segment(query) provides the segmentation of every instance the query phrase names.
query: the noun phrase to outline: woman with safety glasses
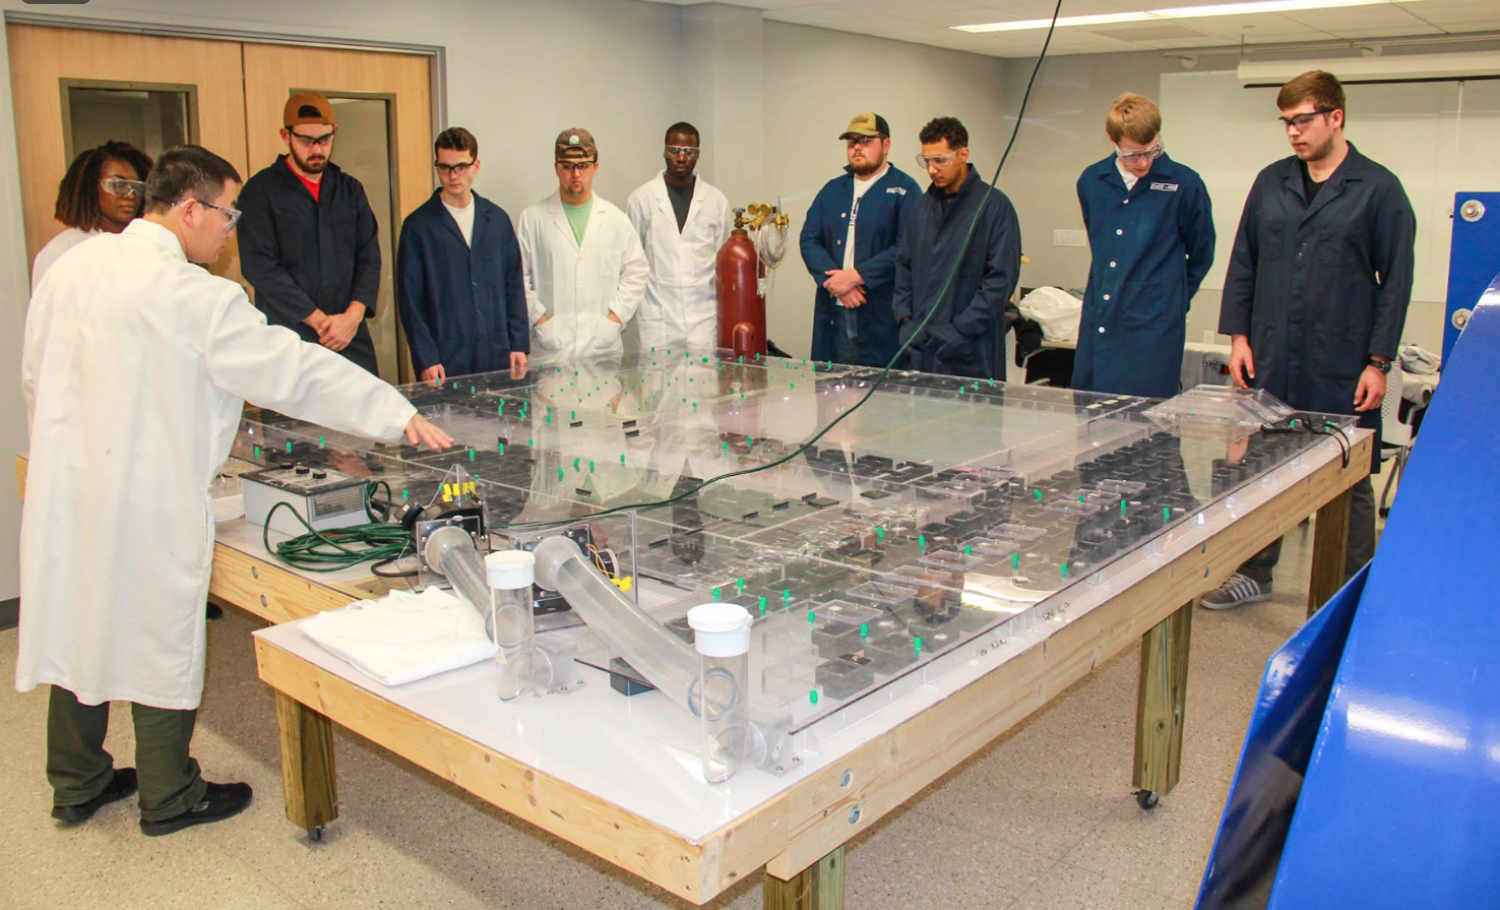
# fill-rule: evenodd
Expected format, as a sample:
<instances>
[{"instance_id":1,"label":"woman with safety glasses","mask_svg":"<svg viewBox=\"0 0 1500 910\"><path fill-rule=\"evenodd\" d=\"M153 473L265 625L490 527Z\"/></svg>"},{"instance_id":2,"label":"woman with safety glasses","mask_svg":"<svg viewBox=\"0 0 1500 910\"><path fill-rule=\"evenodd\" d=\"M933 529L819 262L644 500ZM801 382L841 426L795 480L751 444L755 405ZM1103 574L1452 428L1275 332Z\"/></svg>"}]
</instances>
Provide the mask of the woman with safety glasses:
<instances>
[{"instance_id":1,"label":"woman with safety glasses","mask_svg":"<svg viewBox=\"0 0 1500 910\"><path fill-rule=\"evenodd\" d=\"M133 146L111 140L96 148L85 150L75 158L59 185L54 217L67 227L39 251L33 265L32 288L36 287L48 269L68 250L85 240L104 232L120 233L130 221L139 215L142 207L144 182L153 165L151 158Z\"/></svg>"}]
</instances>

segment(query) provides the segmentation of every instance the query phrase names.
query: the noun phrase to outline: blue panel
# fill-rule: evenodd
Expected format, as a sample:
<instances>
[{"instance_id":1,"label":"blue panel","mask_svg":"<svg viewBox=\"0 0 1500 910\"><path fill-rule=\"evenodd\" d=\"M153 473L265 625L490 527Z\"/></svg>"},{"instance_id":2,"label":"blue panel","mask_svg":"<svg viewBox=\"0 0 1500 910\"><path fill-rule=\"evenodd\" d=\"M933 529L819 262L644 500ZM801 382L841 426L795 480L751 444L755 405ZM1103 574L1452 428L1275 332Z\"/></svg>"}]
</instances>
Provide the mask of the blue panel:
<instances>
[{"instance_id":1,"label":"blue panel","mask_svg":"<svg viewBox=\"0 0 1500 910\"><path fill-rule=\"evenodd\" d=\"M1442 361L1446 364L1460 332L1452 325L1452 315L1456 310L1472 308L1490 282L1500 270L1500 193L1459 193L1455 198L1447 300L1442 351ZM1477 222L1468 222L1461 217L1460 209L1468 200L1477 200L1483 204L1487 214Z\"/></svg>"},{"instance_id":2,"label":"blue panel","mask_svg":"<svg viewBox=\"0 0 1500 910\"><path fill-rule=\"evenodd\" d=\"M1363 569L1269 659L1246 740L1198 899L1198 910L1265 907L1341 655L1368 572Z\"/></svg>"},{"instance_id":3,"label":"blue panel","mask_svg":"<svg viewBox=\"0 0 1500 910\"><path fill-rule=\"evenodd\" d=\"M1325 907L1475 908L1500 906L1500 561L1495 554L1500 535L1500 396L1496 396L1495 365L1500 359L1499 285L1478 308L1454 351L1402 481L1402 488L1366 583L1284 849L1269 905L1277 910ZM1500 206L1489 213L1500 221Z\"/></svg>"}]
</instances>

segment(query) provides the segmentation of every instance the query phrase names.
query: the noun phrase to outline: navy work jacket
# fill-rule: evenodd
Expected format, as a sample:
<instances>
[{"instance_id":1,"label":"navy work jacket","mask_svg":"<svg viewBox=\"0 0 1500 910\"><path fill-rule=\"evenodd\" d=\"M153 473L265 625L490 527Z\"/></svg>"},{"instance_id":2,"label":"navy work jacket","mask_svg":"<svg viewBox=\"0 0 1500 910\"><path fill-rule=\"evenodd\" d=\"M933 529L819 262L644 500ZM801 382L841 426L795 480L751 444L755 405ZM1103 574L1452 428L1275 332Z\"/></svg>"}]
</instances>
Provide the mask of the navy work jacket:
<instances>
[{"instance_id":1,"label":"navy work jacket","mask_svg":"<svg viewBox=\"0 0 1500 910\"><path fill-rule=\"evenodd\" d=\"M510 218L502 208L474 193L472 203L475 207L471 244L466 244L458 225L441 201L441 190L436 190L430 199L407 216L401 228L395 274L398 308L410 348L415 373L440 364L449 376L508 369L511 352L529 353L529 330L520 249Z\"/></svg>"},{"instance_id":2,"label":"navy work jacket","mask_svg":"<svg viewBox=\"0 0 1500 910\"><path fill-rule=\"evenodd\" d=\"M380 278L381 257L377 223L361 183L330 162L324 171L316 201L286 163L286 155L279 155L274 164L253 175L243 186L237 203L243 214L236 230L242 273L255 289L255 304L266 314L269 324L290 327L306 342L318 344L318 333L302 321L317 309L329 315L342 314L355 299L365 305L366 313L351 342L339 353L372 373L378 373L377 357L367 323L375 314Z\"/></svg>"},{"instance_id":3,"label":"navy work jacket","mask_svg":"<svg viewBox=\"0 0 1500 910\"><path fill-rule=\"evenodd\" d=\"M900 339L904 342L931 311L956 261L960 263L952 284L934 315L907 350L906 368L928 372L978 378L1004 379L1006 367L999 342L1006 328L1004 308L1018 284L1021 255L1020 227L1014 208L1005 193L990 187L970 163L967 176L957 192L944 203L939 198L946 191L932 184L913 206L898 251L893 311L898 321ZM990 197L974 228L968 250L964 250L965 239L986 194Z\"/></svg>"},{"instance_id":4,"label":"navy work jacket","mask_svg":"<svg viewBox=\"0 0 1500 910\"><path fill-rule=\"evenodd\" d=\"M885 366L897 350L897 329L891 306L894 289L896 252L911 204L920 195L920 187L912 177L892 165L862 196L857 213L854 265L864 280L865 305L847 310L822 286L828 270L842 269L855 181L851 168L846 166L844 175L827 182L814 199L799 237L803 262L819 287L815 297L811 355L814 360L836 360L870 366ZM840 356L852 346L855 357ZM836 333L845 333L842 346ZM845 321L853 319L853 332Z\"/></svg>"},{"instance_id":5,"label":"navy work jacket","mask_svg":"<svg viewBox=\"0 0 1500 910\"><path fill-rule=\"evenodd\" d=\"M1412 291L1416 224L1412 207L1399 180L1390 171L1359 153L1351 143L1346 157L1308 206L1299 159L1293 155L1261 170L1246 201L1225 280L1219 326L1220 333L1248 336L1256 374L1251 384L1301 410L1352 415L1357 383L1372 354L1395 359ZM1379 432L1381 415L1379 408L1361 415L1360 425Z\"/></svg>"},{"instance_id":6,"label":"navy work jacket","mask_svg":"<svg viewBox=\"0 0 1500 910\"><path fill-rule=\"evenodd\" d=\"M1214 259L1215 233L1208 192L1197 172L1163 155L1154 160L1151 170L1128 191L1113 154L1084 171L1076 186L1093 258L1083 305L1071 386L1080 390L1151 397L1171 397L1179 393L1187 315L1191 302Z\"/></svg>"}]
</instances>

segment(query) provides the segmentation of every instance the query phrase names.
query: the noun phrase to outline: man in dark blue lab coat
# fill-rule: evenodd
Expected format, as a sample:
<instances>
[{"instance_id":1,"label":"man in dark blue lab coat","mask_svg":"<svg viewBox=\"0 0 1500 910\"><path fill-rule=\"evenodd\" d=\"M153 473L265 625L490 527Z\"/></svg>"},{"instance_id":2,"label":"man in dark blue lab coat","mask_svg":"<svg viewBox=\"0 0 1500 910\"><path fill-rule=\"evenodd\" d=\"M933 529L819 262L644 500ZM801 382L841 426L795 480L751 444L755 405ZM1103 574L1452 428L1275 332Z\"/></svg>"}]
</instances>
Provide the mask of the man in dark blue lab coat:
<instances>
[{"instance_id":1,"label":"man in dark blue lab coat","mask_svg":"<svg viewBox=\"0 0 1500 910\"><path fill-rule=\"evenodd\" d=\"M328 98L312 92L293 95L285 105L281 136L289 151L245 182L237 204L244 214L237 228L242 274L254 286L256 306L266 314L269 324L292 328L304 340L337 352L372 373L378 373L377 355L366 320L373 317L380 280L381 254L376 220L361 183L330 162L337 126Z\"/></svg>"},{"instance_id":2,"label":"man in dark blue lab coat","mask_svg":"<svg viewBox=\"0 0 1500 910\"><path fill-rule=\"evenodd\" d=\"M443 131L435 140L435 165L442 185L431 198L407 217L401 229L396 268L396 287L399 312L411 350L413 366L422 380L436 383L454 375L510 369L518 379L526 371L529 348L529 329L519 245L507 212L471 190L481 167L477 139L466 129L455 127Z\"/></svg>"},{"instance_id":3,"label":"man in dark blue lab coat","mask_svg":"<svg viewBox=\"0 0 1500 910\"><path fill-rule=\"evenodd\" d=\"M1168 158L1160 140L1161 114L1155 103L1145 96L1126 92L1113 103L1106 118L1106 134L1115 147L1113 154L1084 171L1076 187L1092 251L1092 262L1083 306L1071 386L1078 390L1166 398L1178 394L1189 305L1214 259L1215 235L1208 192L1197 172Z\"/></svg>"},{"instance_id":4,"label":"man in dark blue lab coat","mask_svg":"<svg viewBox=\"0 0 1500 910\"><path fill-rule=\"evenodd\" d=\"M1335 77L1317 70L1293 79L1282 88L1276 101L1295 155L1267 167L1258 176L1247 199L1225 281L1219 330L1233 337L1230 370L1236 385L1260 388L1302 410L1359 415L1359 425L1379 433L1386 376L1395 357L1412 290L1415 228L1413 209L1397 177L1363 155L1343 137L1345 93ZM1270 598L1271 575L1280 553L1279 539L1203 600L1205 607L1223 609ZM1368 477L1352 489L1346 571L1351 576L1374 555L1374 494Z\"/></svg>"},{"instance_id":5,"label":"man in dark blue lab coat","mask_svg":"<svg viewBox=\"0 0 1500 910\"><path fill-rule=\"evenodd\" d=\"M844 175L829 181L817 195L807 215L800 242L804 263L819 286L814 305L812 355L813 359L882 367L889 363L898 346L896 324L891 307L894 284L896 254L909 207L921 192L915 180L889 162L890 139L888 122L875 113L863 113L854 117L840 139L846 142L848 162Z\"/></svg>"},{"instance_id":6,"label":"man in dark blue lab coat","mask_svg":"<svg viewBox=\"0 0 1500 910\"><path fill-rule=\"evenodd\" d=\"M1020 228L1013 206L1002 192L989 186L969 161L968 134L962 123L952 116L931 120L918 135L923 150L917 159L933 182L913 206L898 251L893 306L901 342L912 339L905 361L908 369L967 377L1004 379L1005 365L999 341L1006 330L1004 310L1018 283L1021 254ZM956 262L959 266L946 293L941 292ZM932 312L924 329L916 331Z\"/></svg>"}]
</instances>

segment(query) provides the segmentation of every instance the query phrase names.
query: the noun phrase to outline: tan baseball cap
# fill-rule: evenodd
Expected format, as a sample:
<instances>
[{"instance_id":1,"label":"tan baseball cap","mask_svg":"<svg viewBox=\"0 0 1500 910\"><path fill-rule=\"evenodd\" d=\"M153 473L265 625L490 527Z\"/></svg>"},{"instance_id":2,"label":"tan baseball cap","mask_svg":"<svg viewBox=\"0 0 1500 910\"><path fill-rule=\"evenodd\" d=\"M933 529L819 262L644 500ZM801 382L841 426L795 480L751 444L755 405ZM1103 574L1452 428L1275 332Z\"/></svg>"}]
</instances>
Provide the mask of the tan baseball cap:
<instances>
[{"instance_id":1,"label":"tan baseball cap","mask_svg":"<svg viewBox=\"0 0 1500 910\"><path fill-rule=\"evenodd\" d=\"M597 158L597 149L594 138L588 130L580 128L571 128L563 131L557 138L555 145L555 156L557 160L568 159L586 159Z\"/></svg>"},{"instance_id":2,"label":"tan baseball cap","mask_svg":"<svg viewBox=\"0 0 1500 910\"><path fill-rule=\"evenodd\" d=\"M890 137L889 125L883 117L872 112L865 112L856 115L850 122L845 132L838 137L842 140L846 140L851 136L878 136Z\"/></svg>"},{"instance_id":3,"label":"tan baseball cap","mask_svg":"<svg viewBox=\"0 0 1500 910\"><path fill-rule=\"evenodd\" d=\"M309 93L297 93L289 98L284 109L283 124L288 127L307 124L336 125L333 109L328 99L323 94Z\"/></svg>"}]
</instances>

